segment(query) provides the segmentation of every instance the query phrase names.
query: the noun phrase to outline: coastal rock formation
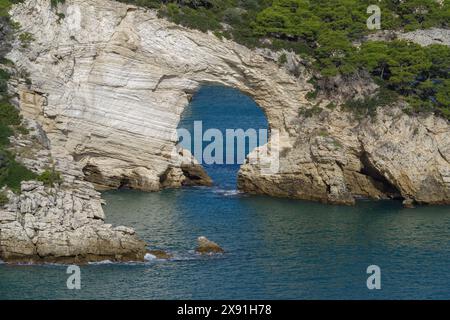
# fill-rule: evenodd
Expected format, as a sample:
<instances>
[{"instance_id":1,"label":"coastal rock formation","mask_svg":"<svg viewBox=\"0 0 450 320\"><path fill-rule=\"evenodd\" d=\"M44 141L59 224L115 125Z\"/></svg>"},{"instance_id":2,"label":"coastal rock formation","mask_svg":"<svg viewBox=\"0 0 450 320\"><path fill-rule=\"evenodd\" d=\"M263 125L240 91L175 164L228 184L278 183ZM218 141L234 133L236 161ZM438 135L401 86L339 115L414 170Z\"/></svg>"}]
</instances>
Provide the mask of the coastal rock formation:
<instances>
[{"instance_id":1,"label":"coastal rock formation","mask_svg":"<svg viewBox=\"0 0 450 320\"><path fill-rule=\"evenodd\" d=\"M402 111L402 105L381 109L370 119L359 119L339 108L328 108L332 96L314 105L305 98L314 87L308 82L310 75L299 57L288 54L286 64L282 69L269 52L253 51L226 39L184 28L157 17L156 12L113 1L67 0L53 8L49 0L27 0L12 7L11 16L33 40L25 46L17 39L7 56L29 80L12 84L22 115L32 123L43 150L30 152L38 156L31 159L19 153L18 158L28 167L39 173L46 166L53 165L64 175L61 186L49 187L34 183L23 183L21 196L10 194L10 203L0 210L0 256L10 261L37 261L143 260L146 245L128 228L105 225L100 196L94 189L101 190L128 187L148 191L199 184L210 185L211 181L189 152L177 148L177 128L182 112L195 92L204 84L217 84L233 87L251 96L266 114L272 134L270 142L254 151L240 171L239 188L245 192L352 205L358 197L382 198L402 198L409 207L415 204L450 204L450 127L448 121L433 115L408 115ZM349 95L366 95L362 76L361 85L348 89ZM420 34L410 39L427 44ZM250 162L258 157L264 161Z\"/></svg>"},{"instance_id":2,"label":"coastal rock formation","mask_svg":"<svg viewBox=\"0 0 450 320\"><path fill-rule=\"evenodd\" d=\"M200 254L218 254L226 252L216 243L202 236L197 239L198 243L198 245L196 249L196 252Z\"/></svg>"},{"instance_id":3,"label":"coastal rock formation","mask_svg":"<svg viewBox=\"0 0 450 320\"><path fill-rule=\"evenodd\" d=\"M399 106L391 109L379 109L377 115L357 122L352 115L323 108L318 115L302 118L298 123L292 125L292 129L297 131L297 138L292 149L285 151L280 159L280 171L274 174L261 174L262 170L256 165L244 164L239 177L239 187L249 193L260 193L277 196L312 200L335 204L353 204L358 197L378 199L393 198L404 198L420 204L450 204L449 138L450 132L448 121L431 115L417 116L410 116L403 112Z\"/></svg>"},{"instance_id":4,"label":"coastal rock formation","mask_svg":"<svg viewBox=\"0 0 450 320\"><path fill-rule=\"evenodd\" d=\"M156 191L168 186L179 184L179 173L200 175L198 166L190 170L186 166L180 167L178 152L175 145L178 140L176 129L182 112L193 94L202 84L213 83L235 87L253 96L266 112L271 127L280 129L288 142L285 122L296 113L299 105L306 103L305 94L312 88L302 76L297 80L273 63L267 63L265 58L233 42L183 28L158 18L155 12L116 2L103 0L92 2L70 0L54 9L47 0L30 0L15 6L11 12L12 18L21 23L23 30L33 35L34 41L25 49L18 43L8 56L19 68L27 70L32 83L31 92L20 92L21 95L34 94L36 103L20 103L24 116L38 120L49 137L53 154L68 154L82 166L87 180L93 182L99 190L110 188L127 187L148 191ZM65 14L65 19L60 19L58 13ZM165 178L175 177L174 183Z\"/></svg>"},{"instance_id":5,"label":"coastal rock formation","mask_svg":"<svg viewBox=\"0 0 450 320\"><path fill-rule=\"evenodd\" d=\"M272 173L263 172L258 163L245 165L241 170L239 185L243 191L335 203L351 204L360 196L374 198L399 197L422 203L449 204L449 126L447 121L435 116L410 116L402 112L400 105L380 110L374 119L356 119L350 114L339 109L329 110L323 106L331 101L323 101L319 107L312 105L304 96L312 89L305 69L297 68L296 75L280 67L260 51L255 52L228 40L178 26L157 17L155 12L116 2L101 0L93 2L70 0L52 9L48 0L30 0L14 7L11 14L35 40L28 48L16 45L7 57L29 72L32 83L31 92L20 92L22 113L27 117L37 119L49 137L53 155L70 155L83 169L86 179L92 181L100 189L125 186L150 191L183 185L190 174L201 176L198 163L192 171L181 165L180 155L175 146L177 139L176 129L182 112L194 92L203 84L212 83L234 87L252 96L265 112L272 132L278 132L279 170ZM308 118L303 111L311 109L320 110ZM34 103L28 103L25 96L34 95ZM58 13L65 14L62 20Z\"/></svg>"},{"instance_id":6,"label":"coastal rock formation","mask_svg":"<svg viewBox=\"0 0 450 320\"><path fill-rule=\"evenodd\" d=\"M10 202L6 207L0 210L0 258L6 262L23 263L35 262L82 263L105 260L118 261L142 261L144 257L146 244L137 237L133 229L124 227L114 227L104 223L104 215L100 202L100 196L89 183L78 181L73 184L51 187L45 187L42 183L32 182L22 182L22 191L20 195L9 194Z\"/></svg>"},{"instance_id":7,"label":"coastal rock formation","mask_svg":"<svg viewBox=\"0 0 450 320\"><path fill-rule=\"evenodd\" d=\"M160 178L161 187L166 188L179 188L185 186L212 186L213 182L204 169L188 150L182 149L175 156L178 160L175 164L175 166L170 166Z\"/></svg>"},{"instance_id":8,"label":"coastal rock formation","mask_svg":"<svg viewBox=\"0 0 450 320\"><path fill-rule=\"evenodd\" d=\"M13 138L14 150L21 162L36 173L41 173L50 167L54 167L61 175L61 182L49 187L40 182L29 181L22 182L20 194L16 195L12 192L8 192L9 203L0 209L0 259L12 263L46 263L50 262L65 263L82 263L105 260L116 261L142 261L145 254L146 243L138 238L133 229L121 226L115 227L104 222L105 218L99 193L95 191L91 183L84 181L82 169L70 158L59 158L53 159L49 151L45 146L45 134L39 130L39 125L29 120L27 126L31 132L28 137Z\"/></svg>"}]
</instances>

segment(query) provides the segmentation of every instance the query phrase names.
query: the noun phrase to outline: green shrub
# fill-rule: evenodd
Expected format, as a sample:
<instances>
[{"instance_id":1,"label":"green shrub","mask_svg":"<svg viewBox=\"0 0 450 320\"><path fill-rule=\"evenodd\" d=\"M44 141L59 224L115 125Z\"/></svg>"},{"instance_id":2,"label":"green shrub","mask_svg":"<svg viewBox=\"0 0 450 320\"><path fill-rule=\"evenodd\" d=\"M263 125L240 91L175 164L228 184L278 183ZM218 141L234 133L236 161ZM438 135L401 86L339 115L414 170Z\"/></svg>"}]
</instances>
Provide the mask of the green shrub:
<instances>
[{"instance_id":1,"label":"green shrub","mask_svg":"<svg viewBox=\"0 0 450 320\"><path fill-rule=\"evenodd\" d=\"M0 191L0 207L2 207L6 205L7 203L8 205L9 200L5 192Z\"/></svg>"},{"instance_id":2,"label":"green shrub","mask_svg":"<svg viewBox=\"0 0 450 320\"><path fill-rule=\"evenodd\" d=\"M344 109L351 112L359 118L361 118L364 116L374 116L378 107L383 107L391 105L395 103L398 99L398 95L393 91L389 90L385 88L381 88L378 94L373 97L368 97L362 100L351 100L347 101L344 105Z\"/></svg>"},{"instance_id":3,"label":"green shrub","mask_svg":"<svg viewBox=\"0 0 450 320\"><path fill-rule=\"evenodd\" d=\"M28 135L30 133L29 129L28 129L25 127L21 125L19 126L18 126L15 128L17 133L24 135Z\"/></svg>"},{"instance_id":4,"label":"green shrub","mask_svg":"<svg viewBox=\"0 0 450 320\"><path fill-rule=\"evenodd\" d=\"M316 99L319 93L319 90L317 89L312 90L314 91L310 91L306 94L306 98L309 100L313 100Z\"/></svg>"},{"instance_id":5,"label":"green shrub","mask_svg":"<svg viewBox=\"0 0 450 320\"><path fill-rule=\"evenodd\" d=\"M8 145L9 145L9 137L13 135L13 131L10 127L0 123L0 148L4 147Z\"/></svg>"},{"instance_id":6,"label":"green shrub","mask_svg":"<svg viewBox=\"0 0 450 320\"><path fill-rule=\"evenodd\" d=\"M33 35L32 34L28 32L24 32L19 35L19 40L21 41L22 47L28 47L34 39Z\"/></svg>"},{"instance_id":7,"label":"green shrub","mask_svg":"<svg viewBox=\"0 0 450 320\"><path fill-rule=\"evenodd\" d=\"M21 164L16 161L14 157L10 152L4 150L0 152L0 156L3 157L2 163L5 163L0 168L0 188L7 186L14 192L19 193L21 190L21 181L34 180L36 179L36 175Z\"/></svg>"},{"instance_id":8,"label":"green shrub","mask_svg":"<svg viewBox=\"0 0 450 320\"><path fill-rule=\"evenodd\" d=\"M287 57L286 53L283 53L278 59L278 61L277 61L279 65L283 65L287 63Z\"/></svg>"},{"instance_id":9,"label":"green shrub","mask_svg":"<svg viewBox=\"0 0 450 320\"><path fill-rule=\"evenodd\" d=\"M57 13L58 18L58 22L60 22L65 19L65 14L63 13Z\"/></svg>"},{"instance_id":10,"label":"green shrub","mask_svg":"<svg viewBox=\"0 0 450 320\"><path fill-rule=\"evenodd\" d=\"M58 5L59 4L64 4L65 2L65 0L51 0L51 6L52 8L56 8Z\"/></svg>"},{"instance_id":11,"label":"green shrub","mask_svg":"<svg viewBox=\"0 0 450 320\"><path fill-rule=\"evenodd\" d=\"M5 125L12 126L16 126L20 125L22 118L16 108L10 104L4 101L0 101L0 123Z\"/></svg>"},{"instance_id":12,"label":"green shrub","mask_svg":"<svg viewBox=\"0 0 450 320\"><path fill-rule=\"evenodd\" d=\"M7 84L10 78L10 76L8 72L2 69L0 69L0 96L6 96L7 94Z\"/></svg>"},{"instance_id":13,"label":"green shrub","mask_svg":"<svg viewBox=\"0 0 450 320\"><path fill-rule=\"evenodd\" d=\"M60 173L54 170L56 169L53 168L48 170L47 170L37 177L37 180L42 182L47 186L52 187L56 184L60 184L62 181L62 179Z\"/></svg>"},{"instance_id":14,"label":"green shrub","mask_svg":"<svg viewBox=\"0 0 450 320\"><path fill-rule=\"evenodd\" d=\"M322 113L323 109L321 108L317 105L314 106L310 108L301 108L299 111L299 116L302 116L306 118L309 118Z\"/></svg>"},{"instance_id":15,"label":"green shrub","mask_svg":"<svg viewBox=\"0 0 450 320\"><path fill-rule=\"evenodd\" d=\"M7 0L0 0L0 17L7 17L8 15L8 11L11 5L11 1Z\"/></svg>"},{"instance_id":16,"label":"green shrub","mask_svg":"<svg viewBox=\"0 0 450 320\"><path fill-rule=\"evenodd\" d=\"M332 110L333 110L337 107L335 103L334 102L330 102L330 103L326 105L326 108Z\"/></svg>"}]
</instances>

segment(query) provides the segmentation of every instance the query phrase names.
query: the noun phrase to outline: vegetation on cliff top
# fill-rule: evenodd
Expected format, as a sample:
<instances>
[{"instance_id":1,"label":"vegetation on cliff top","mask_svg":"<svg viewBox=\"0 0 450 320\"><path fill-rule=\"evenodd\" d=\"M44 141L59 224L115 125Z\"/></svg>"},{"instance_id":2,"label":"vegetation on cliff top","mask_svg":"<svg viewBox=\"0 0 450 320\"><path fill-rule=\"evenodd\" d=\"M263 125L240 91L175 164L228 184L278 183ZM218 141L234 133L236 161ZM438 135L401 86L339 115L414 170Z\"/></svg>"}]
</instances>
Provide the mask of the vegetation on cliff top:
<instances>
[{"instance_id":1,"label":"vegetation on cliff top","mask_svg":"<svg viewBox=\"0 0 450 320\"><path fill-rule=\"evenodd\" d=\"M382 42L364 42L360 47L353 45L372 32L367 27L367 8L374 2L368 0L187 0L120 0L118 1L159 9L159 14L179 24L203 31L212 31L217 35L232 39L249 47L267 47L277 50L282 49L291 50L314 61L315 70L324 77L332 77L339 74L349 76L361 70L366 70L386 89L394 91L410 104L413 111L433 111L450 119L450 105L449 68L450 50L447 46L437 45L424 48L404 41ZM441 3L431 0L382 0L375 3L381 8L382 29L409 31L434 27L448 28L450 20L450 5L448 1Z\"/></svg>"},{"instance_id":2,"label":"vegetation on cliff top","mask_svg":"<svg viewBox=\"0 0 450 320\"><path fill-rule=\"evenodd\" d=\"M368 18L367 9L374 2L370 0L118 0L122 2L158 9L159 14L179 24L203 31L212 31L218 36L232 39L249 47L266 47L276 50L291 50L312 61L316 73L322 77L333 77L337 75L351 76L361 71L368 71L385 90L390 90L409 103L412 112L431 111L450 119L450 48L442 45L436 45L425 47L403 41L384 42L380 41L360 41L371 32L366 24ZM381 9L381 27L385 30L400 30L409 31L434 27L448 28L450 20L450 1L439 2L432 0L381 0L376 3ZM0 16L7 17L10 5L24 0L0 0ZM25 33L19 36L23 46L27 47L32 38ZM65 0L51 0L52 8ZM363 42L360 46L353 45L358 42ZM357 105L350 101L347 105Z\"/></svg>"},{"instance_id":3,"label":"vegetation on cliff top","mask_svg":"<svg viewBox=\"0 0 450 320\"><path fill-rule=\"evenodd\" d=\"M7 84L11 77L7 67L14 67L14 64L0 55L0 207L4 205L9 201L6 195L1 189L6 186L16 193L21 192L21 181L36 180L43 182L47 186L52 187L62 181L61 175L53 168L49 169L38 175L29 170L23 165L16 161L16 157L11 148L10 137L21 134L27 134L28 130L22 126L22 118L16 108L9 102L11 97L9 96ZM17 36L16 32L19 27L11 21L8 12L9 9L12 4L21 2L24 0L0 0L0 20L0 36L2 35L6 38L0 38L2 45ZM17 38L21 41L23 47L26 47L33 39L32 35L28 33L20 33ZM66 0L51 0L52 7L62 3Z\"/></svg>"}]
</instances>

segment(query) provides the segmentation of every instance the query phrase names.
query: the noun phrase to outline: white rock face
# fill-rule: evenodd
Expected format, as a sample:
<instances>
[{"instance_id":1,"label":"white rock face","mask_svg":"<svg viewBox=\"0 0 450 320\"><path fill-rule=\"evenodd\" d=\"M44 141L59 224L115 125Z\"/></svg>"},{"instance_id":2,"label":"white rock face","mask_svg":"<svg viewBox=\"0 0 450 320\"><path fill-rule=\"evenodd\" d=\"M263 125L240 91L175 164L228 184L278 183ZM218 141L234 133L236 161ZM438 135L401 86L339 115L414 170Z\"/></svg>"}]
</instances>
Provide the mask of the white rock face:
<instances>
[{"instance_id":1,"label":"white rock face","mask_svg":"<svg viewBox=\"0 0 450 320\"><path fill-rule=\"evenodd\" d=\"M450 30L446 29L432 28L425 30L418 30L410 32L396 35L401 39L412 41L422 46L426 46L434 44L440 44L450 46Z\"/></svg>"},{"instance_id":2,"label":"white rock face","mask_svg":"<svg viewBox=\"0 0 450 320\"><path fill-rule=\"evenodd\" d=\"M213 35L185 29L157 17L155 12L107 0L90 1L70 0L52 10L48 0L29 0L14 7L11 16L36 38L25 50L18 42L8 57L29 72L33 84L30 93L20 89L22 112L26 117L36 119L43 127L49 138L53 157L71 157L83 168L87 179L95 183L98 188L115 188L124 184L139 189L152 191L180 185L182 180L179 154L173 151L177 140L176 129L182 112L192 95L202 84L215 83L234 87L252 96L265 112L272 130L280 133L280 171L272 174L263 174L258 165L244 165L240 177L240 186L243 191L335 203L352 204L358 196L377 198L400 197L422 203L450 203L449 181L450 177L449 150L450 138L448 121L432 116L408 116L396 107L381 110L375 119L359 121L343 111L323 108L329 101L322 101L320 113L306 118L300 111L313 107L304 97L312 88L305 74L292 75L262 54ZM59 19L57 12L65 15L65 19Z\"/></svg>"},{"instance_id":3,"label":"white rock face","mask_svg":"<svg viewBox=\"0 0 450 320\"><path fill-rule=\"evenodd\" d=\"M446 29L436 28L432 28L428 29L422 30L417 30L409 32L403 32L388 30L382 30L371 34L367 36L367 40L376 41L391 41L395 39L410 41L418 44L422 46L427 46L435 44L439 44L443 45L450 46L450 30Z\"/></svg>"},{"instance_id":4,"label":"white rock face","mask_svg":"<svg viewBox=\"0 0 450 320\"><path fill-rule=\"evenodd\" d=\"M29 119L27 127L32 131L30 135L21 135L12 139L12 143L15 147L14 151L21 162L34 172L41 173L54 167L57 171L61 172L61 182L45 186L42 182L28 181L22 182L20 196L8 191L9 203L5 206L0 207L0 258L8 262L17 263L37 262L80 263L105 260L118 261L142 261L145 254L146 244L138 238L133 229L121 226L114 228L110 225L103 223L105 218L101 203L100 193L96 192L91 183L84 181L84 175L77 163L70 158L59 157L55 159L51 157L50 152L38 137L46 138L39 133L39 125Z\"/></svg>"},{"instance_id":5,"label":"white rock face","mask_svg":"<svg viewBox=\"0 0 450 320\"><path fill-rule=\"evenodd\" d=\"M304 96L310 86L302 84L272 63L267 63L263 57L230 41L222 41L214 36L184 29L156 17L156 13L112 1L91 1L71 0L58 7L58 12L65 14L65 19L59 19L47 0L30 0L13 8L12 15L36 40L25 51L18 43L8 57L20 67L29 71L34 91L41 95L42 103L23 106L23 114L40 120L50 139L53 153L58 154L68 153L84 166L88 179L96 183L99 188L117 188L122 184L148 191L156 191L162 187L161 177L172 167L177 167L178 158L173 149L177 139L176 130L181 114L193 93L204 83L214 83L232 86L252 95L265 110L272 127L282 129L285 136L285 122L305 100Z\"/></svg>"},{"instance_id":6,"label":"white rock face","mask_svg":"<svg viewBox=\"0 0 450 320\"><path fill-rule=\"evenodd\" d=\"M350 115L337 110L331 111L324 107L320 114L309 117L303 117L291 128L297 132L297 139L293 148L286 150L280 160L280 171L273 175L262 175L259 166L244 165L240 172L239 183L240 188L248 192L342 204L353 204L358 197L379 199L399 197L423 204L450 204L450 164L449 160L450 130L448 121L431 115L409 116L397 107L386 109L380 109L374 118L357 121Z\"/></svg>"}]
</instances>

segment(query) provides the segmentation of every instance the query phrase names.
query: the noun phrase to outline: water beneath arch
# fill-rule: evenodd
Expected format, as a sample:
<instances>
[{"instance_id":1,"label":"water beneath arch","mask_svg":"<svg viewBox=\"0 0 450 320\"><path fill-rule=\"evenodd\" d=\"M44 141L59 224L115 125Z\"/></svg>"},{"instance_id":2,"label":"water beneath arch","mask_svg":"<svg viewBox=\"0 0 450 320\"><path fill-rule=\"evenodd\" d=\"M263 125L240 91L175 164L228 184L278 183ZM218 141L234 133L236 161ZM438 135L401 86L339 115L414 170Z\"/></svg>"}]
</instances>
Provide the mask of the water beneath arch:
<instances>
[{"instance_id":1,"label":"water beneath arch","mask_svg":"<svg viewBox=\"0 0 450 320\"><path fill-rule=\"evenodd\" d=\"M234 191L238 166L212 166L206 168L217 183L213 188L188 188L180 190L167 190L157 193L147 193L123 190L105 193L107 222L134 227L140 236L154 248L166 250L174 255L173 259L162 261L153 260L146 263L114 264L96 264L82 267L82 290L69 292L66 287L67 274L65 266L14 266L0 265L0 299L44 298L153 299L369 299L375 298L404 299L427 298L450 299L450 275L450 212L449 207L421 207L413 210L403 209L400 203L389 201L376 202L362 201L353 207L330 206L308 202L239 194ZM267 125L262 113L251 99L232 89L206 87L195 96L180 125L187 126L194 120L202 119L207 127L263 127ZM228 251L224 256L200 257L193 253L197 236L206 236L222 245ZM367 290L367 267L376 264L381 268L382 291Z\"/></svg>"}]
</instances>

